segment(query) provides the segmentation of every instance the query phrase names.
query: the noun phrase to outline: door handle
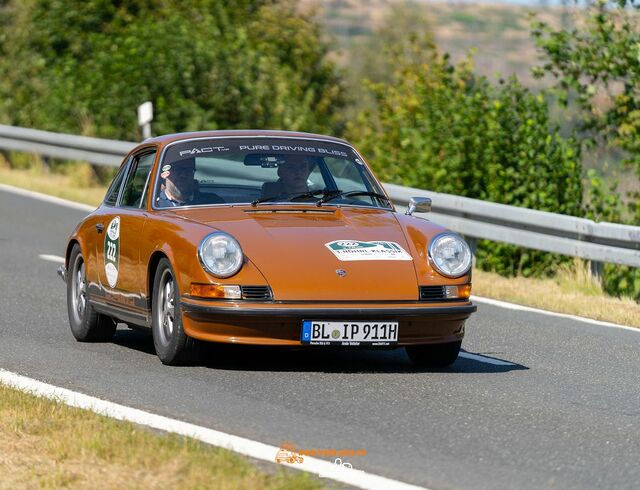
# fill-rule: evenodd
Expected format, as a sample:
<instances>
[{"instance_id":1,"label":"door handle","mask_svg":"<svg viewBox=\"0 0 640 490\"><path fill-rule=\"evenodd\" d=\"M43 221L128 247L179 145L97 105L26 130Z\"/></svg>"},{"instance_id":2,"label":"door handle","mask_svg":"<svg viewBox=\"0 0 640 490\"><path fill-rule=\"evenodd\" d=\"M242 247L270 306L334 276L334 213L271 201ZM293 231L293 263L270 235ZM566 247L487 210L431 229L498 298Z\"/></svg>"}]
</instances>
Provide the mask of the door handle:
<instances>
[{"instance_id":1,"label":"door handle","mask_svg":"<svg viewBox=\"0 0 640 490\"><path fill-rule=\"evenodd\" d=\"M104 225L100 223L99 223L95 225L97 231L100 235L102 233L104 229Z\"/></svg>"}]
</instances>

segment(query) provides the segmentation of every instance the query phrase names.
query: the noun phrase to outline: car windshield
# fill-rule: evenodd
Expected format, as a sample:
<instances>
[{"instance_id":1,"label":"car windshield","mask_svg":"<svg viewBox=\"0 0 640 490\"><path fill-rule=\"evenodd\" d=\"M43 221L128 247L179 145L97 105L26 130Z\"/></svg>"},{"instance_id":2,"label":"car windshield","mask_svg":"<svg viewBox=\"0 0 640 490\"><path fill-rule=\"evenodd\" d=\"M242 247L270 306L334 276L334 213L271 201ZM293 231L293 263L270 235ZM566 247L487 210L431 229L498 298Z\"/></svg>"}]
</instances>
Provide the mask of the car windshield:
<instances>
[{"instance_id":1,"label":"car windshield","mask_svg":"<svg viewBox=\"0 0 640 490\"><path fill-rule=\"evenodd\" d=\"M259 206L277 203L313 203L319 205L346 205L390 208L390 204L381 188L352 147L342 144L310 139L261 137L243 138L202 139L179 142L168 147L160 164L153 206L158 208L181 206L227 204L248 204Z\"/></svg>"}]
</instances>

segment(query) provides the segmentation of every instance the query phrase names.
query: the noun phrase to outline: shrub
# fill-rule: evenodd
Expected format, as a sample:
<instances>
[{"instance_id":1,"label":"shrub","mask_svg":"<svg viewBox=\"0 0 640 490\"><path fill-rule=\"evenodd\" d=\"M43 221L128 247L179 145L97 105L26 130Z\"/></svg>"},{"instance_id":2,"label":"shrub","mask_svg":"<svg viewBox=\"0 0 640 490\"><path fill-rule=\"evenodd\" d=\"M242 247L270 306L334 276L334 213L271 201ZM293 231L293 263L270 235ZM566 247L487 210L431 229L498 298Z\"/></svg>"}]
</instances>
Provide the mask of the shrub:
<instances>
[{"instance_id":1,"label":"shrub","mask_svg":"<svg viewBox=\"0 0 640 490\"><path fill-rule=\"evenodd\" d=\"M454 66L447 57L424 51L424 44L415 43L416 51L406 58L397 57L393 83L370 84L376 103L375 109L362 111L356 122L348 126L348 133L359 145L383 180L410 186L501 203L578 216L582 214L582 196L580 148L575 138L562 138L558 129L550 124L547 103L542 95L533 94L513 78L494 86L485 78L474 75L470 61ZM479 266L505 274L541 275L551 273L562 258L553 255L502 244L480 242L477 255ZM421 60L415 52L425 52Z\"/></svg>"},{"instance_id":2,"label":"shrub","mask_svg":"<svg viewBox=\"0 0 640 490\"><path fill-rule=\"evenodd\" d=\"M338 117L344 104L340 84L334 65L326 59L327 47L321 40L319 26L290 0L235 0L224 2L213 0L137 0L126 2L105 2L101 0L11 0L2 8L0 26L0 119L10 124L78 134L94 133L102 137L135 140L139 138L136 116L137 105L150 99L155 105L155 134L191 130L246 127L329 131L339 124Z\"/></svg>"}]
</instances>

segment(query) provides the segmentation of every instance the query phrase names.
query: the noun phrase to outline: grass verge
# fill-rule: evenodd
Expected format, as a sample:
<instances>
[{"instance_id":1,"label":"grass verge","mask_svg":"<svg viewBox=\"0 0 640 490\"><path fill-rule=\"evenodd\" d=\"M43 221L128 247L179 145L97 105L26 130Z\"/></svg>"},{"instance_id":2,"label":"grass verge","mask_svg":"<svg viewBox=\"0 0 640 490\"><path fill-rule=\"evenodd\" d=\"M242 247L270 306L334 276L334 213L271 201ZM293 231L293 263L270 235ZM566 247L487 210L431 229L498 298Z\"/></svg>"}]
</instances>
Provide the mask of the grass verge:
<instances>
[{"instance_id":1,"label":"grass verge","mask_svg":"<svg viewBox=\"0 0 640 490\"><path fill-rule=\"evenodd\" d=\"M91 170L83 166L78 174L70 174L56 173L49 171L42 165L36 165L28 169L12 169L0 160L0 182L9 185L47 194L77 202L98 206L103 200L108 187L96 183L86 174Z\"/></svg>"},{"instance_id":2,"label":"grass verge","mask_svg":"<svg viewBox=\"0 0 640 490\"><path fill-rule=\"evenodd\" d=\"M69 407L59 402L27 394L0 384L0 487L16 489L27 488L90 488L94 489L137 488L168 488L267 489L317 489L325 487L316 477L306 473L274 467L274 473L263 471L244 458L227 450L213 447L188 438L169 434L158 434L130 423L118 421L83 410Z\"/></svg>"},{"instance_id":3,"label":"grass verge","mask_svg":"<svg viewBox=\"0 0 640 490\"><path fill-rule=\"evenodd\" d=\"M618 298L607 295L596 281L590 276L584 263L577 259L572 267L561 269L554 279L538 279L519 277L507 278L494 273L477 270L473 270L473 294L561 313L571 314L640 328L640 305L630 298Z\"/></svg>"},{"instance_id":4,"label":"grass verge","mask_svg":"<svg viewBox=\"0 0 640 490\"><path fill-rule=\"evenodd\" d=\"M640 305L631 299L608 296L591 277L583 261L576 260L572 267L561 269L554 279L537 279L520 277L506 278L497 274L474 269L473 282L473 294L548 310L633 326L640 328ZM35 166L27 170L10 169L0 161L0 182L53 195L75 201L96 205L102 202L107 187L96 185L86 185L86 180L73 175L62 175L44 172L41 167Z\"/></svg>"}]
</instances>

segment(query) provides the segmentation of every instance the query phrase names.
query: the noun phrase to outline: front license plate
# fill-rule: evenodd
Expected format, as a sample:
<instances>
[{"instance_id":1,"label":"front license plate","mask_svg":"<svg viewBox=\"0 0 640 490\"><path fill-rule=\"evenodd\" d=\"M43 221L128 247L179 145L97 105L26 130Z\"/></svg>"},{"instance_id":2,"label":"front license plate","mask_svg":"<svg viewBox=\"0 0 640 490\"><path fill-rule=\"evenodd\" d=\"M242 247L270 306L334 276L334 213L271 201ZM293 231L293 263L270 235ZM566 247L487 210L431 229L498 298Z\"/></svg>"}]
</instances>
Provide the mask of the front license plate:
<instances>
[{"instance_id":1,"label":"front license plate","mask_svg":"<svg viewBox=\"0 0 640 490\"><path fill-rule=\"evenodd\" d=\"M367 321L363 322L341 321L303 320L302 325L301 340L302 344L319 345L332 345L355 346L361 345L384 346L396 343L398 336L398 322L382 321Z\"/></svg>"}]
</instances>

